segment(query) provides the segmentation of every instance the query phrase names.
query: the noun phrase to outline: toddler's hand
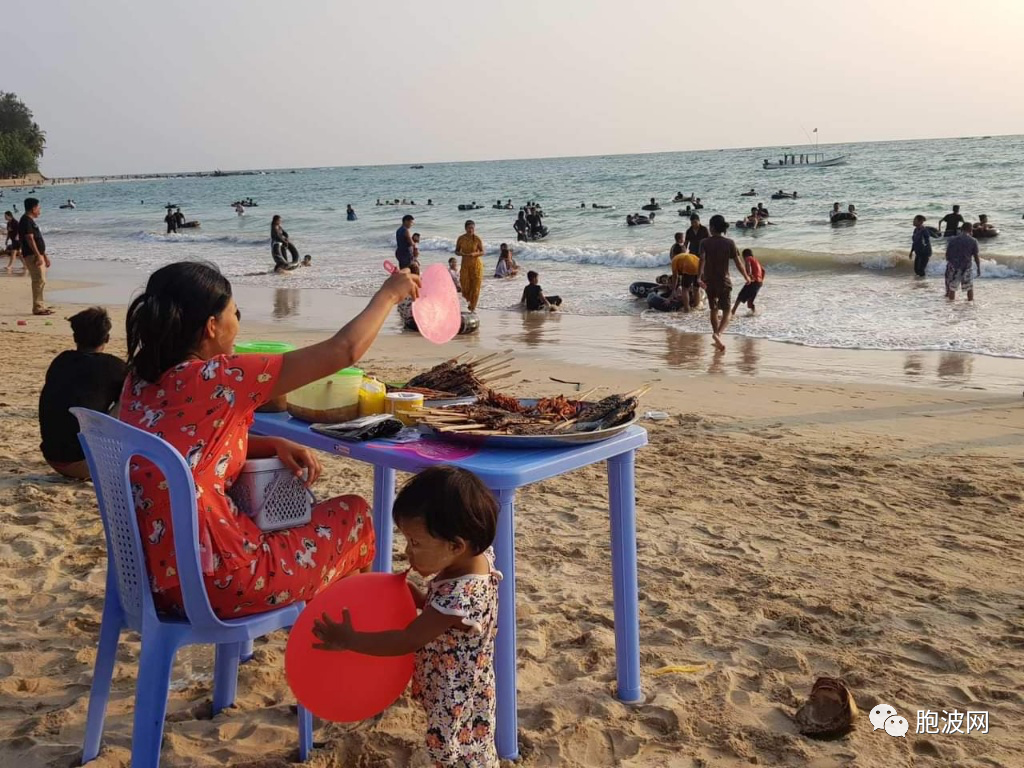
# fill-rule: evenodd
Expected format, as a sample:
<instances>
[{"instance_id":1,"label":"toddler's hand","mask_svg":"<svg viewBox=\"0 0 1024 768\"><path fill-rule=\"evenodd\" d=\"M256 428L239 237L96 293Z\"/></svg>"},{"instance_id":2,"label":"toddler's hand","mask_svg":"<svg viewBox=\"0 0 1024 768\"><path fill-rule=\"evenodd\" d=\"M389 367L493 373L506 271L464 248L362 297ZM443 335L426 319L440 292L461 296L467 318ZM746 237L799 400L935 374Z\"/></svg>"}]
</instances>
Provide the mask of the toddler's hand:
<instances>
[{"instance_id":1,"label":"toddler's hand","mask_svg":"<svg viewBox=\"0 0 1024 768\"><path fill-rule=\"evenodd\" d=\"M342 608L342 622L335 622L324 612L319 620L315 618L312 631L315 637L322 642L313 645L314 649L334 651L344 651L350 648L354 633L350 616L347 608Z\"/></svg>"}]
</instances>

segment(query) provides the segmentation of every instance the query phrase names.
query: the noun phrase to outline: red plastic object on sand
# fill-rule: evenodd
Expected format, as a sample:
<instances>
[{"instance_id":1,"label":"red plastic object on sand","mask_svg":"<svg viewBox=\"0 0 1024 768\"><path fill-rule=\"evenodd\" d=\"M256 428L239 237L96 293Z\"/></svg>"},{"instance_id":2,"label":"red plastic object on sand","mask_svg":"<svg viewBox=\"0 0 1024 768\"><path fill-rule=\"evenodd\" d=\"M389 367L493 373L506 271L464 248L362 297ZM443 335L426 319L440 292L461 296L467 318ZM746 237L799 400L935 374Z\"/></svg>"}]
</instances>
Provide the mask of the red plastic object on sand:
<instances>
[{"instance_id":1,"label":"red plastic object on sand","mask_svg":"<svg viewBox=\"0 0 1024 768\"><path fill-rule=\"evenodd\" d=\"M341 621L342 608L348 608L354 629L369 632L403 629L416 618L417 612L404 574L369 573L356 575L337 581L310 602L292 627L286 649L285 670L288 683L299 702L318 717L335 722L355 722L367 719L383 711L400 696L410 681L413 671L413 654L396 657L371 656L349 651L326 651L312 648L318 641L312 632L313 621L326 612L332 620Z\"/></svg>"}]
</instances>

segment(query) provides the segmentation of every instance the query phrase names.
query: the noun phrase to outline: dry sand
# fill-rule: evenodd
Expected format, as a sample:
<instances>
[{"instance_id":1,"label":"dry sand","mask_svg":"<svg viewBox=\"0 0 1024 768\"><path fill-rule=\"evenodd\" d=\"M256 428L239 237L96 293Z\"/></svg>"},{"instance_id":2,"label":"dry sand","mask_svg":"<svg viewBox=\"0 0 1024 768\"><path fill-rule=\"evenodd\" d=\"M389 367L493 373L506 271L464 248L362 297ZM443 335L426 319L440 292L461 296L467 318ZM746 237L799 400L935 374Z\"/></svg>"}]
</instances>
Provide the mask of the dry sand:
<instances>
[{"instance_id":1,"label":"dry sand","mask_svg":"<svg viewBox=\"0 0 1024 768\"><path fill-rule=\"evenodd\" d=\"M642 667L646 703L627 707L614 698L613 628L603 473L597 466L523 490L518 505L520 740L523 766L859 766L1024 766L1024 496L1024 407L1018 390L999 393L636 371L628 373L521 359L524 374L509 381L508 392L527 394L574 391L547 380L550 375L622 391L652 381L644 407L666 410L672 419L649 425L651 443L637 459ZM36 400L47 363L69 343L65 306L48 327L42 317L16 327L28 297L25 280L0 277L0 649L0 766L35 768L78 764L103 594L106 550L91 485L64 482L49 472L38 452ZM298 759L292 702L283 674L283 634L257 645L256 659L241 668L237 706L209 719L210 653L185 650L176 667L162 754L164 766L285 766ZM421 713L404 698L378 720L351 727L318 723L312 766L423 766ZM852 734L831 742L799 736L790 718L818 675L842 675L849 683L863 712ZM99 767L128 766L138 638L126 633L122 639ZM386 338L375 347L363 367L393 377L437 361L436 350L408 338ZM914 735L917 710L988 710L989 734ZM371 491L369 471L361 465L327 457L322 493ZM865 712L883 700L912 721L905 740L872 730ZM665 665L705 665L695 672L653 675Z\"/></svg>"}]
</instances>

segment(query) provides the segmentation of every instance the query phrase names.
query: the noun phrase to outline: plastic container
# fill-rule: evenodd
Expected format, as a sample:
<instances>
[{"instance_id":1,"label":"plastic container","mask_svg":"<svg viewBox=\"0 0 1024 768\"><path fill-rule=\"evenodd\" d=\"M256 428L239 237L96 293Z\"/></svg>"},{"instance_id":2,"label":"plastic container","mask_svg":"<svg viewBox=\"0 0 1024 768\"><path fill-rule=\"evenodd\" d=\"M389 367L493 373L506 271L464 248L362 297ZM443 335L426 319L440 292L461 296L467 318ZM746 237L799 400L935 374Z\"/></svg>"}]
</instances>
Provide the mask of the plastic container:
<instances>
[{"instance_id":1,"label":"plastic container","mask_svg":"<svg viewBox=\"0 0 1024 768\"><path fill-rule=\"evenodd\" d=\"M287 410L295 418L312 423L341 423L359 417L359 395L363 379L363 370L356 368L346 368L334 374L295 390L287 394Z\"/></svg>"},{"instance_id":2,"label":"plastic container","mask_svg":"<svg viewBox=\"0 0 1024 768\"><path fill-rule=\"evenodd\" d=\"M387 413L392 414L406 426L414 426L418 423L420 414L418 412L422 410L424 403L424 397L421 393L401 392L386 394L387 408Z\"/></svg>"},{"instance_id":3,"label":"plastic container","mask_svg":"<svg viewBox=\"0 0 1024 768\"><path fill-rule=\"evenodd\" d=\"M359 417L386 413L386 387L383 383L372 377L365 377L362 382L359 394Z\"/></svg>"},{"instance_id":4,"label":"plastic container","mask_svg":"<svg viewBox=\"0 0 1024 768\"><path fill-rule=\"evenodd\" d=\"M289 343L272 341L254 341L250 342L235 343L235 353L240 355L247 354L280 355L295 350L295 346ZM287 408L287 395L282 395L273 399L256 409L259 412L284 412Z\"/></svg>"},{"instance_id":5,"label":"plastic container","mask_svg":"<svg viewBox=\"0 0 1024 768\"><path fill-rule=\"evenodd\" d=\"M246 460L240 474L228 493L240 510L249 516L261 530L272 531L304 524L310 522L314 499L302 479L296 476L277 458Z\"/></svg>"}]
</instances>

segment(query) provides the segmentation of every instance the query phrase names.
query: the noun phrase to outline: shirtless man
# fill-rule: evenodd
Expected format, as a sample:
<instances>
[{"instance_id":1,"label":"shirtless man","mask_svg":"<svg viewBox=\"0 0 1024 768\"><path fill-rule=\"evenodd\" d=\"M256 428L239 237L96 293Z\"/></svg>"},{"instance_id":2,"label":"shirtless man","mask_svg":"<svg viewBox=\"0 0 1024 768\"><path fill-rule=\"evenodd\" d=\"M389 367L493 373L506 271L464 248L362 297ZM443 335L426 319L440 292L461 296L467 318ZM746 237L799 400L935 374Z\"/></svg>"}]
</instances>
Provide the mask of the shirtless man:
<instances>
[{"instance_id":1,"label":"shirtless man","mask_svg":"<svg viewBox=\"0 0 1024 768\"><path fill-rule=\"evenodd\" d=\"M718 350L725 351L725 346L721 338L728 326L731 316L731 307L730 303L732 284L729 275L729 262L733 261L747 284L751 281L739 252L734 241L724 236L728 226L723 216L716 214L710 220L710 236L701 242L699 250L699 280L705 289L708 300L713 343Z\"/></svg>"}]
</instances>

